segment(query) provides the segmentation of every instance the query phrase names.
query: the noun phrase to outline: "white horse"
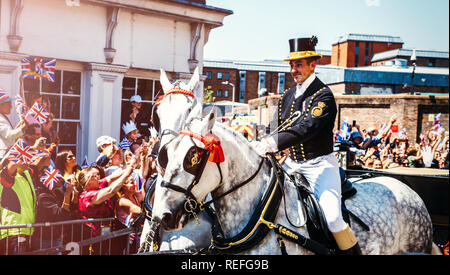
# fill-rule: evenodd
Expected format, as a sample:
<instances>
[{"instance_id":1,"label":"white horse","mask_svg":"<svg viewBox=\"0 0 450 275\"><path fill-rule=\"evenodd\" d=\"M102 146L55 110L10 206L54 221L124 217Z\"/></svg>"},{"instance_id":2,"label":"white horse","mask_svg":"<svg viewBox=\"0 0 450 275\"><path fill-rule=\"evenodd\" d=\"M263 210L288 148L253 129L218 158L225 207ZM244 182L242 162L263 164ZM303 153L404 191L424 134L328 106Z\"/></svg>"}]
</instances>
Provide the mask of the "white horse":
<instances>
[{"instance_id":1,"label":"white horse","mask_svg":"<svg viewBox=\"0 0 450 275\"><path fill-rule=\"evenodd\" d=\"M223 230L224 237L228 239L227 248L233 248L251 240L257 232L246 229L246 225L252 221L251 217L255 210L260 208L260 200L268 194L271 200L275 193L267 193L269 185L277 187L280 183L273 184L269 164L264 162L242 135L219 123L215 123L214 110L203 119L193 120L186 135L180 135L167 146L168 154L172 156L167 164L162 185L156 187L153 217L160 219L162 229L167 230L175 230L187 223L187 212L182 210L186 204L186 197L201 201L212 191L217 216ZM346 201L346 206L370 227L370 231L366 231L351 217L351 226L359 242L363 254L432 253L432 225L430 216L421 198L409 187L396 179L388 177L377 177L354 182L357 194ZM302 204L298 204L297 189L287 180L284 189L285 197L280 203L273 222L267 221L262 214L256 224L272 229L279 225L285 225L296 233L308 238L309 234L305 224L306 220ZM218 137L226 159L218 164L208 161L200 175L199 181L192 185L195 176L186 171L192 152L202 153L205 145L197 139L211 132ZM276 232L270 231L255 245L237 253L263 255L281 253ZM284 241L287 254L313 254L310 250L289 241ZM287 236L295 236L282 228L278 227ZM289 222L293 220L297 228L293 229ZM270 211L268 206L262 212ZM189 194L182 191L190 189ZM255 176L249 180L250 174ZM241 232L249 232L243 236ZM249 182L242 185L245 180Z\"/></svg>"},{"instance_id":2,"label":"white horse","mask_svg":"<svg viewBox=\"0 0 450 275\"><path fill-rule=\"evenodd\" d=\"M161 134L160 143L160 148L172 140L183 127L190 117L196 117L201 116L203 99L203 92L198 88L199 78L199 71L197 67L192 77L188 83L177 81L173 83L170 82L165 71L161 69L160 81L164 94L158 101L156 111L159 117ZM177 250L195 251L207 247L210 243L210 233L211 225L208 217L203 212L199 216L199 223L193 222L189 224L180 231L173 231L162 234L158 250L160 251ZM142 247L151 228L151 222L146 219L144 225L140 245ZM161 170L159 170L156 185L160 185L161 177Z\"/></svg>"}]
</instances>

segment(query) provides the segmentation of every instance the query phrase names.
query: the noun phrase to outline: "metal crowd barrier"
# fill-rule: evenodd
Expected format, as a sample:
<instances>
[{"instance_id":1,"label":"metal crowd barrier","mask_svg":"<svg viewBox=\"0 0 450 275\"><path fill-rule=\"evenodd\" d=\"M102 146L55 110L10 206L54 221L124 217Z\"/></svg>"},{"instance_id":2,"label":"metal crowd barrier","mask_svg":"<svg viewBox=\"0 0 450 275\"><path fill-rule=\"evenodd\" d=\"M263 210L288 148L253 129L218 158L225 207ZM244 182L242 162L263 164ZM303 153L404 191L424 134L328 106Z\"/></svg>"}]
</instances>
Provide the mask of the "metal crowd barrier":
<instances>
[{"instance_id":1,"label":"metal crowd barrier","mask_svg":"<svg viewBox=\"0 0 450 275\"><path fill-rule=\"evenodd\" d=\"M18 225L0 226L0 238L4 235L6 230L6 236L22 236L17 238L5 238L1 240L0 255L16 254L25 255L110 255L114 254L125 255L136 253L131 249L130 242L136 236L140 235L140 228L125 227L115 230L111 230L114 223L119 224L116 218L103 218L101 219L89 219L73 220L58 222L50 222ZM101 228L101 235L94 237L91 229L84 225L87 223L98 223ZM26 232L32 229L34 227L34 233L23 244L24 236L21 232ZM50 240L43 240L43 230L50 230ZM9 250L13 247L18 248L11 253ZM17 243L22 241L21 246ZM26 247L25 249L20 247Z\"/></svg>"}]
</instances>

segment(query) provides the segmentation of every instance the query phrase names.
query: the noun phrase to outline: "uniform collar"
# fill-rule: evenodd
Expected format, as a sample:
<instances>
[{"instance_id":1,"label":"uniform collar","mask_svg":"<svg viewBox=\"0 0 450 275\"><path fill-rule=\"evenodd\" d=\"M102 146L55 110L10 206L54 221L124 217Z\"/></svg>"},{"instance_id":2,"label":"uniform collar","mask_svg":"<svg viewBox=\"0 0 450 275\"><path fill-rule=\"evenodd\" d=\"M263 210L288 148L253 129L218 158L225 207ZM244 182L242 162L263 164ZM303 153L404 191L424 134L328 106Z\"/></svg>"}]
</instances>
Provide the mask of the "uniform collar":
<instances>
[{"instance_id":1,"label":"uniform collar","mask_svg":"<svg viewBox=\"0 0 450 275\"><path fill-rule=\"evenodd\" d=\"M295 97L296 99L303 94L310 85L316 78L316 77L315 73L313 73L302 83L304 84L297 84L295 95Z\"/></svg>"}]
</instances>

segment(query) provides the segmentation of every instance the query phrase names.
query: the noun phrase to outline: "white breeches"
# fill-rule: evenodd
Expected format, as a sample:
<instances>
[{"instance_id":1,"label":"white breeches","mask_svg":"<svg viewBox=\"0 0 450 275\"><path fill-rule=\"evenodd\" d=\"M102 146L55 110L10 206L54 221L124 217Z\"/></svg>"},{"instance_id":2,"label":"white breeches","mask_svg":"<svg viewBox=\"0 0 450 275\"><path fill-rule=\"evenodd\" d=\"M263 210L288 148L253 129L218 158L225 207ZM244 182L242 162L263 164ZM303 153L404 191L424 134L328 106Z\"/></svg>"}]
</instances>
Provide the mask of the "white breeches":
<instances>
[{"instance_id":1,"label":"white breeches","mask_svg":"<svg viewBox=\"0 0 450 275\"><path fill-rule=\"evenodd\" d=\"M309 183L324 213L330 231L334 233L339 232L345 229L347 225L343 219L341 209L341 185L338 161L332 152L331 154L319 157L300 163L293 161L289 156L283 166L288 174L299 173L305 177Z\"/></svg>"}]
</instances>

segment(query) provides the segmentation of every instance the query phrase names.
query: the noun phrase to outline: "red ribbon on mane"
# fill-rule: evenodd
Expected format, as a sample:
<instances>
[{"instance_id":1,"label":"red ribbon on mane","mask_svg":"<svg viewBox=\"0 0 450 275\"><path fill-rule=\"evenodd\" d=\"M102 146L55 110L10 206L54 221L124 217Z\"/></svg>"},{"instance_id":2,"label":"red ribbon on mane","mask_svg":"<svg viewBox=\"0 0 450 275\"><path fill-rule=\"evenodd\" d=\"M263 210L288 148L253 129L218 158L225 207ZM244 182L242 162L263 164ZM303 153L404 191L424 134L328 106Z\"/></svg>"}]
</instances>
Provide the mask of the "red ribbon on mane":
<instances>
[{"instance_id":1,"label":"red ribbon on mane","mask_svg":"<svg viewBox=\"0 0 450 275\"><path fill-rule=\"evenodd\" d=\"M190 96L194 98L195 97L193 93L189 91L179 88L175 88L173 89L172 89L168 92L161 96L156 99L155 104L159 105L161 100L165 99L163 98L171 94L184 94Z\"/></svg>"},{"instance_id":2,"label":"red ribbon on mane","mask_svg":"<svg viewBox=\"0 0 450 275\"><path fill-rule=\"evenodd\" d=\"M204 144L206 149L211 153L208 159L208 161L218 163L224 162L225 159L224 156L223 150L221 146L220 140L213 134L212 133L205 136L186 130L182 130L181 129L180 134L186 135L194 138L200 141Z\"/></svg>"}]
</instances>

